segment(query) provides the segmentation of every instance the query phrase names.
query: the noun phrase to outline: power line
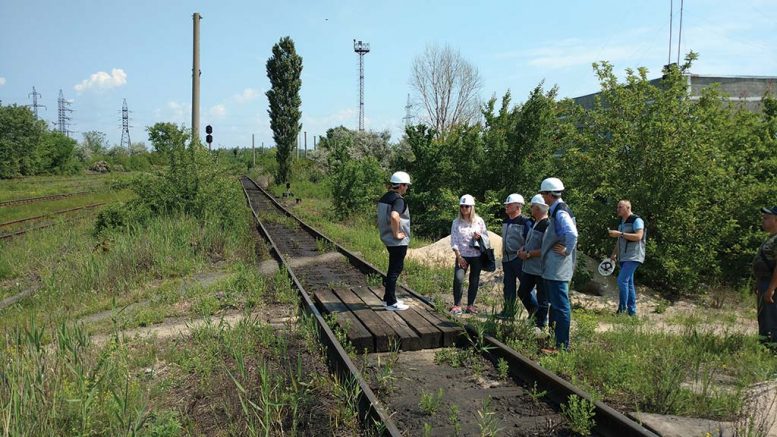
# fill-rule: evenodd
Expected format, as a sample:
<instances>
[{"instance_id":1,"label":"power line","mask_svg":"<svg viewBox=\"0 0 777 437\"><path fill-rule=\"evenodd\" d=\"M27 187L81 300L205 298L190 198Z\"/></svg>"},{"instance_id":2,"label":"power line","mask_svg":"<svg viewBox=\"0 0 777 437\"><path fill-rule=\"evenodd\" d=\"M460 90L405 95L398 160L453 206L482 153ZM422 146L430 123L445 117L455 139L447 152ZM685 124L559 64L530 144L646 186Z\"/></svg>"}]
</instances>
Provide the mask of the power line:
<instances>
[{"instance_id":1,"label":"power line","mask_svg":"<svg viewBox=\"0 0 777 437\"><path fill-rule=\"evenodd\" d=\"M72 103L64 98L62 88L59 92L58 103L58 113L57 130L64 135L69 137L72 132L69 129L71 117L66 114L74 111L68 107Z\"/></svg>"},{"instance_id":2,"label":"power line","mask_svg":"<svg viewBox=\"0 0 777 437\"><path fill-rule=\"evenodd\" d=\"M405 123L405 127L407 127L410 125L411 121L414 117L411 113L412 107L413 107L410 100L410 94L408 94L407 97L407 102L405 106L405 109L406 113L404 118L403 116L403 119Z\"/></svg>"},{"instance_id":3,"label":"power line","mask_svg":"<svg viewBox=\"0 0 777 437\"><path fill-rule=\"evenodd\" d=\"M33 101L33 105L27 105L28 107L31 106L33 109L34 115L37 120L38 117L38 108L40 107L44 107L42 108L47 109L45 105L42 105L38 104L38 97L42 97L42 95L36 91L35 87L33 85L33 89L32 93L28 94L28 97L32 96Z\"/></svg>"},{"instance_id":4,"label":"power line","mask_svg":"<svg viewBox=\"0 0 777 437\"><path fill-rule=\"evenodd\" d=\"M359 118L359 131L364 131L364 81L365 77L364 72L364 55L370 52L370 47L369 43L365 43L354 39L354 52L358 53L359 59L360 87L360 95Z\"/></svg>"},{"instance_id":5,"label":"power line","mask_svg":"<svg viewBox=\"0 0 777 437\"><path fill-rule=\"evenodd\" d=\"M130 111L128 109L126 98L123 101L123 105L121 113L122 115L122 134L120 146L123 147L125 146L125 137L126 139L126 147L129 148L131 144L130 137L129 126L129 115Z\"/></svg>"}]
</instances>

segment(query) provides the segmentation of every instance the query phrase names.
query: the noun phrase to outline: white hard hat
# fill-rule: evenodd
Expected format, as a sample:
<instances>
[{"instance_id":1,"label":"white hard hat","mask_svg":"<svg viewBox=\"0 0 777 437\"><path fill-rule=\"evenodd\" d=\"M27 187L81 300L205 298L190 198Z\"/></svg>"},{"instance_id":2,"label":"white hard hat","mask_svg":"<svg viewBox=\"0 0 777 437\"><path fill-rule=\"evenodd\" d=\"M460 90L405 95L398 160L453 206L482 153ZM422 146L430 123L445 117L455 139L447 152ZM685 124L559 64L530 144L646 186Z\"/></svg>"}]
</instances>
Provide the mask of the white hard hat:
<instances>
[{"instance_id":1,"label":"white hard hat","mask_svg":"<svg viewBox=\"0 0 777 437\"><path fill-rule=\"evenodd\" d=\"M398 171L394 173L393 173L389 181L393 184L411 184L410 177L408 173L402 171Z\"/></svg>"},{"instance_id":2,"label":"white hard hat","mask_svg":"<svg viewBox=\"0 0 777 437\"><path fill-rule=\"evenodd\" d=\"M540 205L547 206L546 202L545 202L543 197L541 194L537 194L532 197L530 204L535 205Z\"/></svg>"},{"instance_id":3,"label":"white hard hat","mask_svg":"<svg viewBox=\"0 0 777 437\"><path fill-rule=\"evenodd\" d=\"M609 258L605 258L598 266L598 272L603 276L609 276L614 272L615 268L615 262Z\"/></svg>"},{"instance_id":4,"label":"white hard hat","mask_svg":"<svg viewBox=\"0 0 777 437\"><path fill-rule=\"evenodd\" d=\"M552 177L551 178L547 178L542 181L540 189L541 192L560 192L565 189L563 184L560 179Z\"/></svg>"},{"instance_id":5,"label":"white hard hat","mask_svg":"<svg viewBox=\"0 0 777 437\"><path fill-rule=\"evenodd\" d=\"M466 194L460 197L459 205L473 206L475 205L475 201L474 197L468 194Z\"/></svg>"},{"instance_id":6,"label":"white hard hat","mask_svg":"<svg viewBox=\"0 0 777 437\"><path fill-rule=\"evenodd\" d=\"M505 204L518 203L522 205L526 203L525 202L524 199L522 195L515 193L511 193L507 198L504 203Z\"/></svg>"}]
</instances>

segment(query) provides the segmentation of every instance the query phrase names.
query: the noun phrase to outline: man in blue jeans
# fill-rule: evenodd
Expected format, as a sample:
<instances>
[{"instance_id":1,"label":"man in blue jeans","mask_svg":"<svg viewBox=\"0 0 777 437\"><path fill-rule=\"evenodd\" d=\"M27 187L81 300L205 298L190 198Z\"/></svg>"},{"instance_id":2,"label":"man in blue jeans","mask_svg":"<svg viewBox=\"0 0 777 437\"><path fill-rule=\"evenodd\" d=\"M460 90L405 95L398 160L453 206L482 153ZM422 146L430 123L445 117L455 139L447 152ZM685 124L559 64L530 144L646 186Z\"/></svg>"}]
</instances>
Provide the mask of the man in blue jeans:
<instances>
[{"instance_id":1,"label":"man in blue jeans","mask_svg":"<svg viewBox=\"0 0 777 437\"><path fill-rule=\"evenodd\" d=\"M647 234L645 228L644 221L637 215L632 213L630 200L621 200L617 206L617 215L622 219L617 230L608 230L609 237L617 239L611 257L613 261L618 261L620 270L617 280L619 291L619 302L617 313L627 313L631 316L635 316L637 311L636 302L636 291L634 281L635 270L645 261L645 243Z\"/></svg>"},{"instance_id":2,"label":"man in blue jeans","mask_svg":"<svg viewBox=\"0 0 777 437\"><path fill-rule=\"evenodd\" d=\"M569 334L571 319L571 307L569 299L569 285L575 270L578 233L573 213L561 197L565 187L559 178L547 178L541 182L540 192L545 202L549 207L549 219L547 228L544 234L541 247L542 273L545 289L550 305L550 320L555 324L554 331L557 347L565 349L569 348Z\"/></svg>"}]
</instances>

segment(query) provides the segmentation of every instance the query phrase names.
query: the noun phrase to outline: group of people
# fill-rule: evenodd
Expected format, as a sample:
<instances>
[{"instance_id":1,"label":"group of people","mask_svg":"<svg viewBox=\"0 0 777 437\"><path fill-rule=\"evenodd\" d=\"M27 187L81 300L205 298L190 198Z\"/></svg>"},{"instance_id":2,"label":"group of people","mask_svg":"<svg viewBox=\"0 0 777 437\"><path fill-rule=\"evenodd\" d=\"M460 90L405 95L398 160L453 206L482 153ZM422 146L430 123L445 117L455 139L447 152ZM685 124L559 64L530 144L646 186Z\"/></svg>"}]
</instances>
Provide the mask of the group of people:
<instances>
[{"instance_id":1,"label":"group of people","mask_svg":"<svg viewBox=\"0 0 777 437\"><path fill-rule=\"evenodd\" d=\"M509 194L504 203L506 217L502 225L502 256L504 307L498 318L511 318L516 315L518 299L535 323L538 333L552 325L557 348L568 348L571 317L569 286L576 266L578 232L573 212L562 198L565 187L559 178L547 178L541 182L539 192L531 198L529 216L523 216L524 197L518 193ZM459 200L459 211L451 226L451 248L454 253L453 305L449 312L454 315L479 313L475 303L479 286L483 251L491 247L486 222L475 212L475 198L466 193ZM410 176L402 171L393 174L390 179L391 189L378 200L377 216L381 239L389 252L389 268L384 280L385 292L383 300L387 311L402 311L409 307L396 298L396 282L402 271L410 239L410 213L403 196L411 185ZM610 258L620 266L618 278L619 300L617 312L635 316L637 311L634 273L645 260L647 231L643 219L633 212L630 200L621 200L617 205L616 215L621 219L617 229L608 229L608 235L616 241ZM777 304L774 299L777 277L777 207L763 209L763 228L770 236L760 249L753 263L757 289L759 333L765 341L777 344ZM462 305L464 279L469 271L466 305Z\"/></svg>"}]
</instances>

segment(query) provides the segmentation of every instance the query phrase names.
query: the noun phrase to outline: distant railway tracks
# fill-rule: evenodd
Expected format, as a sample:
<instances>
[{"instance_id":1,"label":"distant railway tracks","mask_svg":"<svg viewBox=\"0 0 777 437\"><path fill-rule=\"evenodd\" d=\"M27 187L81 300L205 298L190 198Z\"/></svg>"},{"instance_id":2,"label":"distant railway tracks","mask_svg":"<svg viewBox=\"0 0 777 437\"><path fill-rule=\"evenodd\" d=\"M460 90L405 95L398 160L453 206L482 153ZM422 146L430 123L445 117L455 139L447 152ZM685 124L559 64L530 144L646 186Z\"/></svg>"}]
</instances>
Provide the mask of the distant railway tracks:
<instances>
[{"instance_id":1,"label":"distant railway tracks","mask_svg":"<svg viewBox=\"0 0 777 437\"><path fill-rule=\"evenodd\" d=\"M377 428L383 435L479 435L490 430L500 429L500 435L571 435L569 424L559 412L559 406L568 403L572 395L591 401L589 395L493 338L478 332L470 326L456 324L437 314L430 300L403 286L398 293L412 308L402 312L386 311L381 302L383 273L357 255L344 248L300 220L248 177L242 177L241 183L260 232L269 244L271 253L286 271L299 294L301 308L317 320L321 341L326 346L330 365L338 374L357 385L360 414L365 424ZM649 436L656 435L599 401L593 403L595 412L593 434L605 436ZM471 367L449 364L460 359L470 360ZM348 342L342 344L336 333L347 336ZM435 413L435 404L446 409Z\"/></svg>"},{"instance_id":2,"label":"distant railway tracks","mask_svg":"<svg viewBox=\"0 0 777 437\"><path fill-rule=\"evenodd\" d=\"M46 228L52 226L57 223L57 217L68 216L68 220L79 217L70 217L69 215L75 212L89 210L97 208L105 204L105 202L101 202L83 206L61 210L37 216L31 217L0 223L0 239L7 239L22 235L30 231Z\"/></svg>"},{"instance_id":3,"label":"distant railway tracks","mask_svg":"<svg viewBox=\"0 0 777 437\"><path fill-rule=\"evenodd\" d=\"M50 200L55 200L75 196L82 195L90 193L89 191L79 191L81 192L65 193L48 195L28 198L18 199L9 200L0 202L0 208L7 207L16 206L24 204L28 204L33 203Z\"/></svg>"}]
</instances>

